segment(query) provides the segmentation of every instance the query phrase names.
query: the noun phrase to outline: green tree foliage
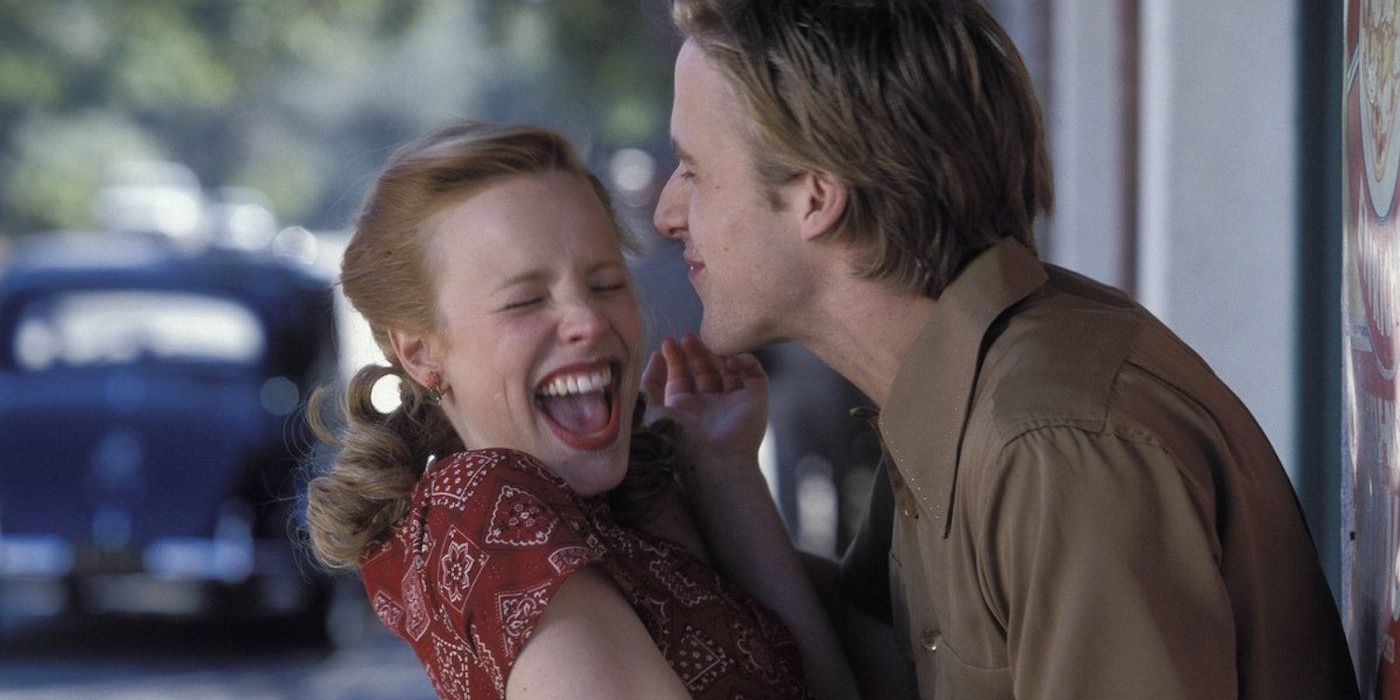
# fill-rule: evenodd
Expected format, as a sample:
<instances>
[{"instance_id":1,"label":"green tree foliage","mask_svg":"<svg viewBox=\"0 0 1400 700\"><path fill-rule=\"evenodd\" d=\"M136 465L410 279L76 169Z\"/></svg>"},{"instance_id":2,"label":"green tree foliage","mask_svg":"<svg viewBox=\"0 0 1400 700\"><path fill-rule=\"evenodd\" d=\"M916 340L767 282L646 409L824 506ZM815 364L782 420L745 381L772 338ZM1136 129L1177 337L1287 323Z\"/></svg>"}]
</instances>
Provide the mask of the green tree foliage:
<instances>
[{"instance_id":1,"label":"green tree foliage","mask_svg":"<svg viewBox=\"0 0 1400 700\"><path fill-rule=\"evenodd\" d=\"M664 1L648 0L353 0L0 0L0 234L90 225L89 202L111 164L126 160L166 159L191 166L205 186L245 185L265 192L282 220L322 228L345 224L373 172L393 146L444 122L463 117L525 121L558 127L580 142L596 163L618 147L663 145L673 36Z\"/></svg>"}]
</instances>

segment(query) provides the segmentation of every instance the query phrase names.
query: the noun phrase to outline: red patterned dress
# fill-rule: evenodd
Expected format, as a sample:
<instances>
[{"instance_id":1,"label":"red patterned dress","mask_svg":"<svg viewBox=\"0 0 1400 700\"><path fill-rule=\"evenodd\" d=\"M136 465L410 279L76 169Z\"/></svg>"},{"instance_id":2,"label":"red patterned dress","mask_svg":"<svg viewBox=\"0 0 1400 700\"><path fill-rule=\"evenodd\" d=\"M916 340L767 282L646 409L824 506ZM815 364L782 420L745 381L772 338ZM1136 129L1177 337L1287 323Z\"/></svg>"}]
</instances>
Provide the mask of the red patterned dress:
<instances>
[{"instance_id":1,"label":"red patterned dress","mask_svg":"<svg viewBox=\"0 0 1400 700\"><path fill-rule=\"evenodd\" d=\"M612 521L603 498L583 498L569 489L561 479L528 454L496 449L464 452L434 462L411 494L411 509L393 528L364 552L359 563L369 599L380 620L414 648L440 698L504 698L507 675L550 600L567 576L583 566L598 565L616 583L688 690L697 698L806 698L796 647L786 629L773 615L676 543Z\"/></svg>"}]
</instances>

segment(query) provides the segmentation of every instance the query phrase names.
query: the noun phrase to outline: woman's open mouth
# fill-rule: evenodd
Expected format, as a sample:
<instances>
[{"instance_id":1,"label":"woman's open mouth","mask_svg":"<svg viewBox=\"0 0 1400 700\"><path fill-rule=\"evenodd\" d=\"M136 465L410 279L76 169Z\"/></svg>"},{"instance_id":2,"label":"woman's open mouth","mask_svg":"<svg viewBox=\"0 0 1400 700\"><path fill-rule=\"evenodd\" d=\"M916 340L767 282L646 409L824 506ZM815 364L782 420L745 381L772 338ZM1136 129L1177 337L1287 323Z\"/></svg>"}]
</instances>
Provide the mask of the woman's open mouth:
<instances>
[{"instance_id":1,"label":"woman's open mouth","mask_svg":"<svg viewBox=\"0 0 1400 700\"><path fill-rule=\"evenodd\" d=\"M537 384L535 391L535 402L549 427L561 441L574 448L584 450L599 450L611 444L618 438L620 423L620 403L617 399L620 380L619 363L600 360L565 366L550 373Z\"/></svg>"}]
</instances>

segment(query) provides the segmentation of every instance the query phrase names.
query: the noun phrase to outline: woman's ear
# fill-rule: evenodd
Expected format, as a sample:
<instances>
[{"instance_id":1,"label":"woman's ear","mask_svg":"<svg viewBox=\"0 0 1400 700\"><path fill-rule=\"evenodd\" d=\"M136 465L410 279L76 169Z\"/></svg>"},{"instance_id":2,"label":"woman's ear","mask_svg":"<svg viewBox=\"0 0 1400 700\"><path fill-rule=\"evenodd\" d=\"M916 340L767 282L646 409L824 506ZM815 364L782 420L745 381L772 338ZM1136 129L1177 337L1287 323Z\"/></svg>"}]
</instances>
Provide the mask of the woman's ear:
<instances>
[{"instance_id":1,"label":"woman's ear","mask_svg":"<svg viewBox=\"0 0 1400 700\"><path fill-rule=\"evenodd\" d=\"M798 203L801 208L801 235L804 240L811 240L819 237L835 228L842 217L847 206L849 193L847 185L836 177L824 172L810 172L801 176L798 183L799 191L799 199Z\"/></svg>"},{"instance_id":2,"label":"woman's ear","mask_svg":"<svg viewBox=\"0 0 1400 700\"><path fill-rule=\"evenodd\" d=\"M425 387L435 384L434 375L441 376L441 368L434 355L430 337L423 334L411 332L399 327L390 327L388 331L389 339L394 351L405 371L414 382Z\"/></svg>"}]
</instances>

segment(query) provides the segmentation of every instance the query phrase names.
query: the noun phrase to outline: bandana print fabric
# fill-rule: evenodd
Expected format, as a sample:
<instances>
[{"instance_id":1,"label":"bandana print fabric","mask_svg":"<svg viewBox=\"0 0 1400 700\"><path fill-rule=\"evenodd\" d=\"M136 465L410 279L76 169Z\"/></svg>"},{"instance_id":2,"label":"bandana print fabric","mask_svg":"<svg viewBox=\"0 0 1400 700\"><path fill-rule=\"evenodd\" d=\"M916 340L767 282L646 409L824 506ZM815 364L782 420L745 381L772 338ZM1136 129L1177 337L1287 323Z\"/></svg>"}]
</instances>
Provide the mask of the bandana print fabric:
<instances>
[{"instance_id":1,"label":"bandana print fabric","mask_svg":"<svg viewBox=\"0 0 1400 700\"><path fill-rule=\"evenodd\" d=\"M613 522L602 498L582 498L529 454L499 449L460 453L434 462L415 487L407 515L362 554L360 566L369 600L382 623L413 647L439 697L453 700L503 698L510 670L557 589L571 573L585 566L598 565L618 586L677 675L696 698L807 698L795 645L782 623L753 599L722 579L702 561L671 541Z\"/></svg>"}]
</instances>

